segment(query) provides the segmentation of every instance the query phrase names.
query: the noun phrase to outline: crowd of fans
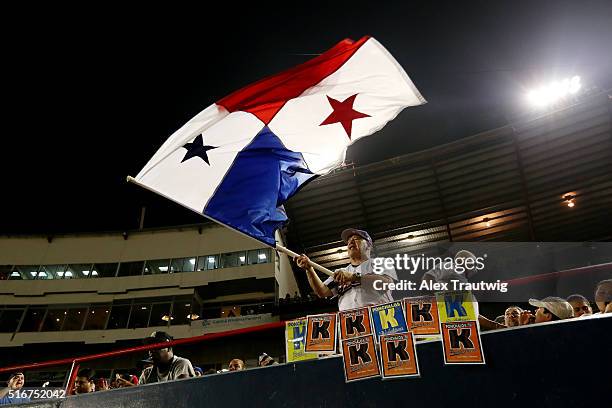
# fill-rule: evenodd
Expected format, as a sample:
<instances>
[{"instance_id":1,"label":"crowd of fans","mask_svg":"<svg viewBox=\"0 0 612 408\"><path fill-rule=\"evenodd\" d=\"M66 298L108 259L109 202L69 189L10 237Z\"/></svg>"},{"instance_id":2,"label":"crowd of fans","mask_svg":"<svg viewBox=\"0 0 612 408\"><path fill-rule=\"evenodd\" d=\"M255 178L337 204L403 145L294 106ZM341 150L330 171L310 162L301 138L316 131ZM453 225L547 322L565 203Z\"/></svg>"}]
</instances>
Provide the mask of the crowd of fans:
<instances>
[{"instance_id":1,"label":"crowd of fans","mask_svg":"<svg viewBox=\"0 0 612 408\"><path fill-rule=\"evenodd\" d=\"M74 382L72 392L77 395L158 382L162 382L226 372L241 371L247 369L245 362L238 358L231 359L226 368L220 370L210 369L205 371L201 368L193 365L188 359L175 355L172 347L149 350L149 358L140 361L141 372L139 376L130 373L118 374L112 379L96 377L94 369L84 368L79 371ZM594 312L591 304L587 298L579 294L573 294L565 299L551 296L540 300L530 298L529 303L536 310L527 310L515 305L509 306L503 315L499 316L493 321L480 317L481 325L485 329L494 329L507 328L575 318L585 318L606 313L612 313L612 278L597 283L594 296L598 312ZM25 385L25 376L21 371L11 374L5 388L0 388L0 405L28 402L28 398L11 396L11 392L21 390ZM156 331L142 341L146 345L173 341L173 337L162 331ZM258 368L278 364L274 358L263 352L258 359Z\"/></svg>"},{"instance_id":2,"label":"crowd of fans","mask_svg":"<svg viewBox=\"0 0 612 408\"><path fill-rule=\"evenodd\" d=\"M140 385L202 376L220 373L246 370L247 366L242 359L236 358L230 360L226 368L219 370L212 369L204 370L200 367L192 365L190 360L175 355L172 347L149 350L149 358L140 361L142 370L139 376L127 373L123 374L115 374L115 378L111 380L107 378L97 377L95 371L89 368L83 368L77 373L72 390L73 395L78 395ZM11 395L22 389L25 385L25 375L21 372L17 372L10 375L6 388L0 388L0 405L17 404L31 401L26 397L16 397ZM162 331L156 331L142 341L145 345L169 342L174 338L167 333ZM258 358L257 367L264 367L278 364L273 358L264 352Z\"/></svg>"},{"instance_id":3,"label":"crowd of fans","mask_svg":"<svg viewBox=\"0 0 612 408\"><path fill-rule=\"evenodd\" d=\"M492 326L485 320L484 326L488 329L495 329L520 326L545 322L563 320L573 318L581 318L608 313L612 313L612 279L608 279L599 282L596 286L594 295L595 301L598 311L594 313L593 309L590 302L585 296L578 294L569 295L566 299L552 296L540 300L534 299L529 299L529 304L537 308L533 311L529 310L525 310L518 306L514 305L508 307L505 311L504 315L499 316L493 321L497 326Z\"/></svg>"}]
</instances>

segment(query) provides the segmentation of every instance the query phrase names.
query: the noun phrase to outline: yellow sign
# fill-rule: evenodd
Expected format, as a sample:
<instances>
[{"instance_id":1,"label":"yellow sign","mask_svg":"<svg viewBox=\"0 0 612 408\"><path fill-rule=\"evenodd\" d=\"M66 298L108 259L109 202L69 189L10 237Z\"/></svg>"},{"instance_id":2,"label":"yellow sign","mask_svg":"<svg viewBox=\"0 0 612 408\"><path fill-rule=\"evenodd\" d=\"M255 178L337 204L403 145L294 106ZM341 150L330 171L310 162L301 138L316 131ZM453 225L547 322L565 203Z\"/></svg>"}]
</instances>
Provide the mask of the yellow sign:
<instances>
[{"instance_id":1,"label":"yellow sign","mask_svg":"<svg viewBox=\"0 0 612 408\"><path fill-rule=\"evenodd\" d=\"M436 293L436 298L438 309L440 323L468 321L478 321L476 300L470 291L450 291L448 292L440 292Z\"/></svg>"},{"instance_id":2,"label":"yellow sign","mask_svg":"<svg viewBox=\"0 0 612 408\"><path fill-rule=\"evenodd\" d=\"M286 322L285 334L286 342L286 361L289 362L308 360L317 358L317 353L306 353L304 349L305 348L306 318Z\"/></svg>"}]
</instances>

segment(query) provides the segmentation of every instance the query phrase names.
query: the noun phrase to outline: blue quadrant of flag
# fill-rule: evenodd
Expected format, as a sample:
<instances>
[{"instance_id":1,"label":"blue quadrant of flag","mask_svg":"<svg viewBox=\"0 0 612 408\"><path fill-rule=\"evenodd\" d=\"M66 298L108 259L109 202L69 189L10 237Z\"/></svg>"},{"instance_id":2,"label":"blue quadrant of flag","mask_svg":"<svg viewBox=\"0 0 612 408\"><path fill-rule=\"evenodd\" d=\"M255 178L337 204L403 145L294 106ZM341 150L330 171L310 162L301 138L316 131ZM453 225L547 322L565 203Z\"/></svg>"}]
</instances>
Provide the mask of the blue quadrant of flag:
<instances>
[{"instance_id":1,"label":"blue quadrant of flag","mask_svg":"<svg viewBox=\"0 0 612 408\"><path fill-rule=\"evenodd\" d=\"M282 206L307 181L316 176L308 167L301 153L288 150L281 141L266 125L257 135L237 156L217 189L203 210L204 214L213 218L269 245L275 246L275 230L281 227L288 218Z\"/></svg>"}]
</instances>

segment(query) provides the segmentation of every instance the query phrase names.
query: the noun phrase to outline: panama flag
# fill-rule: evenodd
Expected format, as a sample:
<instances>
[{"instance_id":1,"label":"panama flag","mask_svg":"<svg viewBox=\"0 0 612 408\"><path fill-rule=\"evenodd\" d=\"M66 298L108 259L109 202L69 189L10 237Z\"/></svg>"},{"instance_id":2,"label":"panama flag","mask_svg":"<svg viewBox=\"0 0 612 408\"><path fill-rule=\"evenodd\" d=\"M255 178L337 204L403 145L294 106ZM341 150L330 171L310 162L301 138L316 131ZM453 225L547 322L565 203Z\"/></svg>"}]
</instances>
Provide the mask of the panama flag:
<instances>
[{"instance_id":1,"label":"panama flag","mask_svg":"<svg viewBox=\"0 0 612 408\"><path fill-rule=\"evenodd\" d=\"M274 233L287 219L282 205L307 182L317 176L326 173L343 162L347 145L380 129L405 107L423 104L424 100L403 69L381 44L371 37L365 37L357 41L345 40L319 56L302 64L244 87L206 108L169 137L133 181L203 215L275 247Z\"/></svg>"}]
</instances>

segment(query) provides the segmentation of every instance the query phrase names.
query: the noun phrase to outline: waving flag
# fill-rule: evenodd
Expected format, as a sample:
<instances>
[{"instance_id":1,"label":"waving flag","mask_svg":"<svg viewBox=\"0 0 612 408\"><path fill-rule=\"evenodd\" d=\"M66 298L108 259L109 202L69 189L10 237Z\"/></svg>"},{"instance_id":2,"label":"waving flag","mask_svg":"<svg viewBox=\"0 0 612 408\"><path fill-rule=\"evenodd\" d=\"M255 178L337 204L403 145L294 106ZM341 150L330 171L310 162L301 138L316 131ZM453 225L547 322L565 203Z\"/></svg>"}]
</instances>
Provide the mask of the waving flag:
<instances>
[{"instance_id":1,"label":"waving flag","mask_svg":"<svg viewBox=\"0 0 612 408\"><path fill-rule=\"evenodd\" d=\"M172 134L135 178L137 183L206 216L270 245L275 246L274 233L287 219L282 205L308 181L342 163L347 146L358 139L376 132L406 107L426 103L398 62L374 38L364 37L358 41L344 40L323 54L305 63L242 88L205 109Z\"/></svg>"}]
</instances>

